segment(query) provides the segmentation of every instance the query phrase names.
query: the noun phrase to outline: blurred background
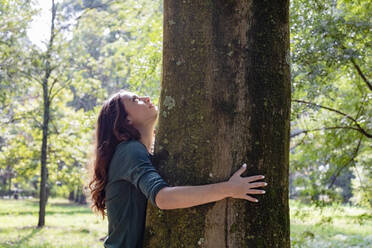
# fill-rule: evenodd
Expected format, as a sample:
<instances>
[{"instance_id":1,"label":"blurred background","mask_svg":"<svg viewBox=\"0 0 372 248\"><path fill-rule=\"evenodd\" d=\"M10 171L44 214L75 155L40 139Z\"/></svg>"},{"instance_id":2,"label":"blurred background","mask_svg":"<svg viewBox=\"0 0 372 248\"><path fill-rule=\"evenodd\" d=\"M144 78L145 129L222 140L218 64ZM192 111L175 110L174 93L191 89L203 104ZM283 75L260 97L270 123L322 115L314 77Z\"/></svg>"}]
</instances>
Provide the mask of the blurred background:
<instances>
[{"instance_id":1,"label":"blurred background","mask_svg":"<svg viewBox=\"0 0 372 248\"><path fill-rule=\"evenodd\" d=\"M88 164L92 150L95 122L102 102L119 89L127 89L142 95L148 95L157 104L160 92L163 15L161 0L0 0L0 247L101 247L107 228L106 221L90 212L86 186L89 179ZM293 247L372 247L372 140L371 29L372 3L367 0L292 0L290 6L292 105L291 120L290 177L291 241ZM36 228L39 212L39 197L42 165L45 165L45 180L47 203L45 229ZM46 112L48 117L48 133L44 129ZM47 138L46 149L42 149L43 138Z\"/></svg>"}]
</instances>

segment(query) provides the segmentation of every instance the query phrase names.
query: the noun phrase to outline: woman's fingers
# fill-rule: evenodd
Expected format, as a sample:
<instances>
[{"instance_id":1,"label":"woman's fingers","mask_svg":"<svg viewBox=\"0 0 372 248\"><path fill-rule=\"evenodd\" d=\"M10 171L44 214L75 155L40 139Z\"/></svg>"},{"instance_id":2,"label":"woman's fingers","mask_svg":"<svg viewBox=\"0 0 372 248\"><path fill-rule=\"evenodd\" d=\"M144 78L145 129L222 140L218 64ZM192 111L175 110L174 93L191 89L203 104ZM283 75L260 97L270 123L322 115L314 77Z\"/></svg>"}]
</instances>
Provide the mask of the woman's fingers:
<instances>
[{"instance_id":1,"label":"woman's fingers","mask_svg":"<svg viewBox=\"0 0 372 248\"><path fill-rule=\"evenodd\" d=\"M233 176L241 176L239 175L243 174L247 167L245 163L244 163L241 168L240 168L235 172Z\"/></svg>"},{"instance_id":2,"label":"woman's fingers","mask_svg":"<svg viewBox=\"0 0 372 248\"><path fill-rule=\"evenodd\" d=\"M249 190L248 189L247 194L263 194L266 192L264 190L260 190L250 189L252 190Z\"/></svg>"},{"instance_id":3,"label":"woman's fingers","mask_svg":"<svg viewBox=\"0 0 372 248\"><path fill-rule=\"evenodd\" d=\"M252 202L258 202L258 200L257 199L252 197L248 195L247 195L243 198L245 199Z\"/></svg>"},{"instance_id":4,"label":"woman's fingers","mask_svg":"<svg viewBox=\"0 0 372 248\"><path fill-rule=\"evenodd\" d=\"M244 178L248 181L246 182L250 182L260 180L264 178L264 176L262 175L258 175L256 176L246 177Z\"/></svg>"},{"instance_id":5,"label":"woman's fingers","mask_svg":"<svg viewBox=\"0 0 372 248\"><path fill-rule=\"evenodd\" d=\"M267 183L265 182L254 182L256 183L251 183L249 184L249 188L254 188L267 186Z\"/></svg>"}]
</instances>

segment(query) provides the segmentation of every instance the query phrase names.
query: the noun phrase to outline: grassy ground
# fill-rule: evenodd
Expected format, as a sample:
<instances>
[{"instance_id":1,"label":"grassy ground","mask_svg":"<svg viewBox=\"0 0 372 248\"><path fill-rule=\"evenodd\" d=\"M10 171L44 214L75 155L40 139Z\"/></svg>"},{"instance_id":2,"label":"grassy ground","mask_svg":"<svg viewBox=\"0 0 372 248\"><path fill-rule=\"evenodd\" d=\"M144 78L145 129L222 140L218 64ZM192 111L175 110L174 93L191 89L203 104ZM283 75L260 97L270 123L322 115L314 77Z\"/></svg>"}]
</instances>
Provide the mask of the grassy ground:
<instances>
[{"instance_id":1,"label":"grassy ground","mask_svg":"<svg viewBox=\"0 0 372 248\"><path fill-rule=\"evenodd\" d=\"M317 207L313 205L305 205L291 199L290 203L291 233L291 243L293 248L301 247L302 248L310 247L319 248L353 248L372 247L372 214L371 210L350 206L336 205L325 207Z\"/></svg>"},{"instance_id":2,"label":"grassy ground","mask_svg":"<svg viewBox=\"0 0 372 248\"><path fill-rule=\"evenodd\" d=\"M0 247L39 248L69 247L80 248L87 247L91 248L98 247L103 247L101 239L106 235L107 223L99 217L94 215L88 207L71 204L67 200L59 199L51 199L47 208L46 227L42 229L35 228L37 223L38 207L38 202L35 200L0 200ZM372 220L371 213L366 209L347 206L318 207L300 204L299 202L290 200L291 213L291 237L292 247L340 248L347 247L372 247Z\"/></svg>"},{"instance_id":3,"label":"grassy ground","mask_svg":"<svg viewBox=\"0 0 372 248\"><path fill-rule=\"evenodd\" d=\"M103 247L102 243L99 239L105 236L107 228L107 222L92 213L88 207L69 203L66 199L51 199L47 207L46 218L46 227L42 229L35 228L38 220L38 204L37 200L0 200L0 247L38 248L69 247L79 248L86 247Z\"/></svg>"}]
</instances>

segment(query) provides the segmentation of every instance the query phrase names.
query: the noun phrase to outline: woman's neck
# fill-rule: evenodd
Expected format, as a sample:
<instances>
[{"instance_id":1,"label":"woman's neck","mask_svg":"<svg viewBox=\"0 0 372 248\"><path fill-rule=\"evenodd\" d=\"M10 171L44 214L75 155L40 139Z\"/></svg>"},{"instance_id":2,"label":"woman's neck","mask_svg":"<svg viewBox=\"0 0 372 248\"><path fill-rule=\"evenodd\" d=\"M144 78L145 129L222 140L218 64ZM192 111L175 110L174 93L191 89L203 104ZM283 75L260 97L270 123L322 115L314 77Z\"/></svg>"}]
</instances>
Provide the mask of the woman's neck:
<instances>
[{"instance_id":1,"label":"woman's neck","mask_svg":"<svg viewBox=\"0 0 372 248\"><path fill-rule=\"evenodd\" d=\"M148 152L151 153L151 147L153 142L154 136L154 125L150 125L150 126L141 127L137 127L137 130L140 132L141 136L140 142L144 144L146 147Z\"/></svg>"}]
</instances>

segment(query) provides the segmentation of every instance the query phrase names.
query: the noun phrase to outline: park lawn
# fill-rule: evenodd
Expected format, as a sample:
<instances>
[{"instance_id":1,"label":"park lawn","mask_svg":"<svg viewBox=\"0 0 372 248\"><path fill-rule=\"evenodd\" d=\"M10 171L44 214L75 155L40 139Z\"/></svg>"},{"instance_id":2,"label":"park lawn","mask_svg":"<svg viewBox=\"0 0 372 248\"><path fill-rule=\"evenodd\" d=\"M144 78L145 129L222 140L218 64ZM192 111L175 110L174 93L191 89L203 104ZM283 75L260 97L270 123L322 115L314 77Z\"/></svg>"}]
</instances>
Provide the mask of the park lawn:
<instances>
[{"instance_id":1,"label":"park lawn","mask_svg":"<svg viewBox=\"0 0 372 248\"><path fill-rule=\"evenodd\" d=\"M36 228L38 220L38 200L0 200L0 247L38 248L71 247L77 248L88 247L103 247L103 241L99 240L105 236L107 231L107 219L104 220L100 217L92 213L89 207L71 203L67 200L63 199L50 199L46 209L46 224L45 228L41 229Z\"/></svg>"},{"instance_id":2,"label":"park lawn","mask_svg":"<svg viewBox=\"0 0 372 248\"><path fill-rule=\"evenodd\" d=\"M87 247L91 248L103 246L102 238L106 236L107 226L107 221L92 213L89 207L73 204L64 199L50 199L47 207L46 224L45 228L41 229L36 228L38 212L38 200L0 200L0 247L40 248L69 247L80 248ZM372 219L370 210L356 207L336 205L321 208L310 205L305 205L290 199L291 229L291 237L292 247L336 248L351 247L372 247Z\"/></svg>"},{"instance_id":3,"label":"park lawn","mask_svg":"<svg viewBox=\"0 0 372 248\"><path fill-rule=\"evenodd\" d=\"M318 207L314 205L308 205L302 204L298 201L290 200L291 236L291 247L294 248L314 248L363 248L372 247L372 214L371 209L337 204L333 204L332 206Z\"/></svg>"}]
</instances>

